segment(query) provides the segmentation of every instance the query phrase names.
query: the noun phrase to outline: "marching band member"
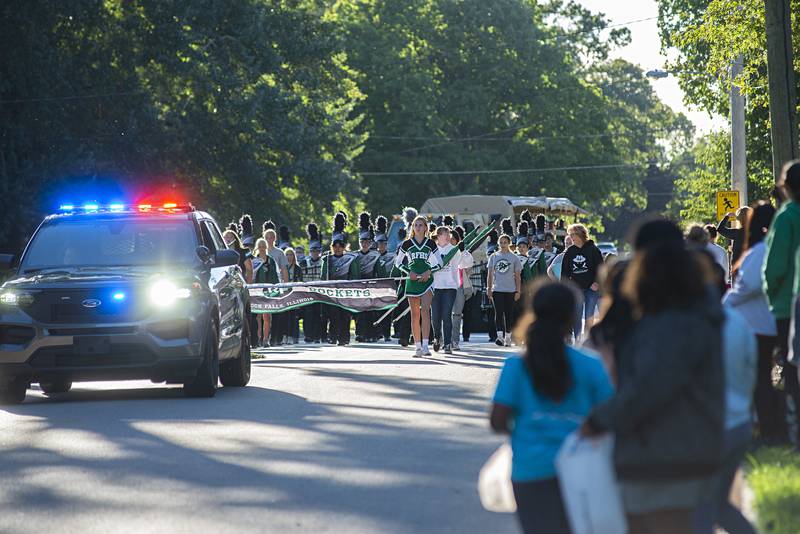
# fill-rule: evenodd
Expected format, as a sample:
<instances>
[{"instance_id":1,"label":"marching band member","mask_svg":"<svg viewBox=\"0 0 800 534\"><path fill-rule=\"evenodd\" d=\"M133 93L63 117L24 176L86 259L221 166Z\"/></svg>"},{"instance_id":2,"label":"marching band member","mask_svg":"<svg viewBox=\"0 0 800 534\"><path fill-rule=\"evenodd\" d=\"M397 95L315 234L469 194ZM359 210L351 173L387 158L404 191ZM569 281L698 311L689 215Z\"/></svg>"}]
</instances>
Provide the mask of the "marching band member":
<instances>
[{"instance_id":1,"label":"marching band member","mask_svg":"<svg viewBox=\"0 0 800 534\"><path fill-rule=\"evenodd\" d=\"M510 250L514 253L516 253L516 241L512 238L515 234L513 229L513 225L510 218L506 217L501 222L501 234L508 235L511 239Z\"/></svg>"},{"instance_id":2,"label":"marching band member","mask_svg":"<svg viewBox=\"0 0 800 534\"><path fill-rule=\"evenodd\" d=\"M323 257L321 277L324 280L349 280L358 279L360 272L357 256L346 251L347 239L345 231L347 218L344 212L340 211L334 217L332 235L331 251ZM350 312L337 306L329 305L328 310L330 321L330 343L345 346L350 344L350 329L351 317Z\"/></svg>"},{"instance_id":3,"label":"marching band member","mask_svg":"<svg viewBox=\"0 0 800 534\"><path fill-rule=\"evenodd\" d=\"M392 315L395 326L395 333L398 338L398 342L402 347L406 347L410 344L411 330L411 322L410 313L403 313L405 308L400 304L404 303L408 306L408 302L405 298L405 282L401 281L397 283L397 299L398 305ZM397 260L400 247L407 237L406 228L401 228L398 232L398 236L400 243L397 250L394 255L395 259L390 274L391 278L401 278L403 274L398 265Z\"/></svg>"},{"instance_id":4,"label":"marching band member","mask_svg":"<svg viewBox=\"0 0 800 534\"><path fill-rule=\"evenodd\" d=\"M388 220L381 215L376 218L376 229L375 240L377 247L378 258L375 267L375 278L389 278L394 264L395 254L387 250L388 240ZM386 318L376 326L378 335L383 337L384 342L391 342L391 316Z\"/></svg>"},{"instance_id":5,"label":"marching band member","mask_svg":"<svg viewBox=\"0 0 800 534\"><path fill-rule=\"evenodd\" d=\"M287 259L287 273L289 282L303 282L302 269L298 264L296 253L292 245L288 227L282 225L279 229L280 245ZM299 336L299 315L297 310L290 310L283 313L283 344L297 344Z\"/></svg>"},{"instance_id":6,"label":"marching band member","mask_svg":"<svg viewBox=\"0 0 800 534\"><path fill-rule=\"evenodd\" d=\"M434 336L433 349L437 352L443 344L445 354L453 354L452 342L453 332L452 317L456 299L462 283L461 276L462 270L470 268L474 263L471 254L464 250L463 243L459 248L452 243L453 233L457 238L458 234L446 226L440 226L437 230L437 242L439 258L451 258L434 275L432 313ZM463 287L462 289L462 308L463 306Z\"/></svg>"},{"instance_id":7,"label":"marching band member","mask_svg":"<svg viewBox=\"0 0 800 534\"><path fill-rule=\"evenodd\" d=\"M309 254L304 257L301 263L304 273L304 280L311 281L319 280L322 263L321 251L322 247L321 239L317 224L312 222L307 225L306 230L309 241ZM304 339L305 343L320 343L323 337L323 304L317 303L304 307L304 317L303 321Z\"/></svg>"},{"instance_id":8,"label":"marching band member","mask_svg":"<svg viewBox=\"0 0 800 534\"><path fill-rule=\"evenodd\" d=\"M366 212L362 212L359 217L359 240L360 248L358 254L359 265L360 269L359 278L363 280L375 278L375 268L379 256L378 252L372 249L374 235L370 213ZM355 318L356 324L356 342L373 342L377 341L377 335L372 324L377 317L373 311L366 311L356 314Z\"/></svg>"}]
</instances>

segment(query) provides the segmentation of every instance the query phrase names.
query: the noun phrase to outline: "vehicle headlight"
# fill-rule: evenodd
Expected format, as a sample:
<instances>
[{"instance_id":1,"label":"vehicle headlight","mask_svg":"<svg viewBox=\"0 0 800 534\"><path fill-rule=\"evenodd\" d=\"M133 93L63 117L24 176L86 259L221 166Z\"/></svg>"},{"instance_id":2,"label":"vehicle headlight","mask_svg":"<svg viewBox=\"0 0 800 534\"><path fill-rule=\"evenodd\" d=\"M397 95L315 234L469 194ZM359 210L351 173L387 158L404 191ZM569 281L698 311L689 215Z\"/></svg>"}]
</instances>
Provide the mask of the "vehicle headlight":
<instances>
[{"instance_id":1,"label":"vehicle headlight","mask_svg":"<svg viewBox=\"0 0 800 534\"><path fill-rule=\"evenodd\" d=\"M27 305L32 303L34 299L32 294L26 293L20 293L12 291L8 291L0 293L0 304L11 306Z\"/></svg>"},{"instance_id":2,"label":"vehicle headlight","mask_svg":"<svg viewBox=\"0 0 800 534\"><path fill-rule=\"evenodd\" d=\"M175 301L187 299L192 295L190 289L178 287L176 284L168 280L159 280L154 283L150 289L149 295L151 303L159 307L166 307L172 305Z\"/></svg>"}]
</instances>

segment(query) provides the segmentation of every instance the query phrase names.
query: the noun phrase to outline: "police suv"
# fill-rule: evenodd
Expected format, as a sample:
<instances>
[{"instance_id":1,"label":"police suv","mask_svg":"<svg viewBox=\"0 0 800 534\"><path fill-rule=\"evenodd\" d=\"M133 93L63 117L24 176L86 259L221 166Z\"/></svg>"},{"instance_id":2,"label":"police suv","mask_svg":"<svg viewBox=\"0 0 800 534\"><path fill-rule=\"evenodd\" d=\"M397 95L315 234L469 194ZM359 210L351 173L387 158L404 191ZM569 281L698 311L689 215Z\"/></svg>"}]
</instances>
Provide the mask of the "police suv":
<instances>
[{"instance_id":1,"label":"police suv","mask_svg":"<svg viewBox=\"0 0 800 534\"><path fill-rule=\"evenodd\" d=\"M126 205L89 203L80 206L66 205L41 223L19 258L0 254L0 269L10 273L10 278L0 286L0 403L11 404L22 402L31 383L38 383L44 394L66 393L75 381L147 379L157 382L182 384L187 396L212 397L220 380L224 386L243 387L249 382L251 365L247 314L249 310L248 294L235 251L227 249L217 225L210 216L189 206L172 203Z\"/></svg>"}]
</instances>

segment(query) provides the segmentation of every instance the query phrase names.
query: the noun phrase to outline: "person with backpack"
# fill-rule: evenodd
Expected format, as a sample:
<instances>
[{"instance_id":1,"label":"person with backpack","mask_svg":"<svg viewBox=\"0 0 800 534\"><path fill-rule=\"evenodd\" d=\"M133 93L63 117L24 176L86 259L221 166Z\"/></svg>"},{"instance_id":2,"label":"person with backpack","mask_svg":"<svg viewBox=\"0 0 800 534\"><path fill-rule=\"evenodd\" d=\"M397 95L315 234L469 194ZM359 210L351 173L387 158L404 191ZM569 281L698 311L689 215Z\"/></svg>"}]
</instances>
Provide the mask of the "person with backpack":
<instances>
[{"instance_id":1,"label":"person with backpack","mask_svg":"<svg viewBox=\"0 0 800 534\"><path fill-rule=\"evenodd\" d=\"M564 343L573 326L577 303L574 289L560 282L542 279L534 283L532 295L518 326L519 338L526 340L522 356L509 356L505 362L496 387L490 419L491 427L498 433L510 434L513 458L511 478L517 505L517 514L524 533L566 534L570 532L554 464L555 458L565 438L580 426L582 420L593 408L613 395L613 387L601 361L587 352Z\"/></svg>"}]
</instances>

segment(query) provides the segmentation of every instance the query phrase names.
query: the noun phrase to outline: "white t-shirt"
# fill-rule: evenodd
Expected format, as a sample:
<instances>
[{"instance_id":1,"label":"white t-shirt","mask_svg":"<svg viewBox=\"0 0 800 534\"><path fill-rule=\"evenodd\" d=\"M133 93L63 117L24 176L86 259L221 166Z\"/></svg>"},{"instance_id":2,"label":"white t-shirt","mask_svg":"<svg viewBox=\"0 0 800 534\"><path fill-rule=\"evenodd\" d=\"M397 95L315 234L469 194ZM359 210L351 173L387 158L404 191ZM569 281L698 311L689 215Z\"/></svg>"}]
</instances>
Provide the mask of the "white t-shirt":
<instances>
[{"instance_id":1,"label":"white t-shirt","mask_svg":"<svg viewBox=\"0 0 800 534\"><path fill-rule=\"evenodd\" d=\"M729 261L727 251L722 247L714 243L707 243L706 249L713 255L716 262L723 268L725 275L725 281L727 282L729 279Z\"/></svg>"},{"instance_id":2,"label":"white t-shirt","mask_svg":"<svg viewBox=\"0 0 800 534\"><path fill-rule=\"evenodd\" d=\"M466 251L464 252L458 251L449 262L438 271L434 273L434 289L458 289L461 285L459 269L466 269L473 266L474 260L471 254ZM447 244L446 246L437 248L442 259L455 248L452 244Z\"/></svg>"}]
</instances>

